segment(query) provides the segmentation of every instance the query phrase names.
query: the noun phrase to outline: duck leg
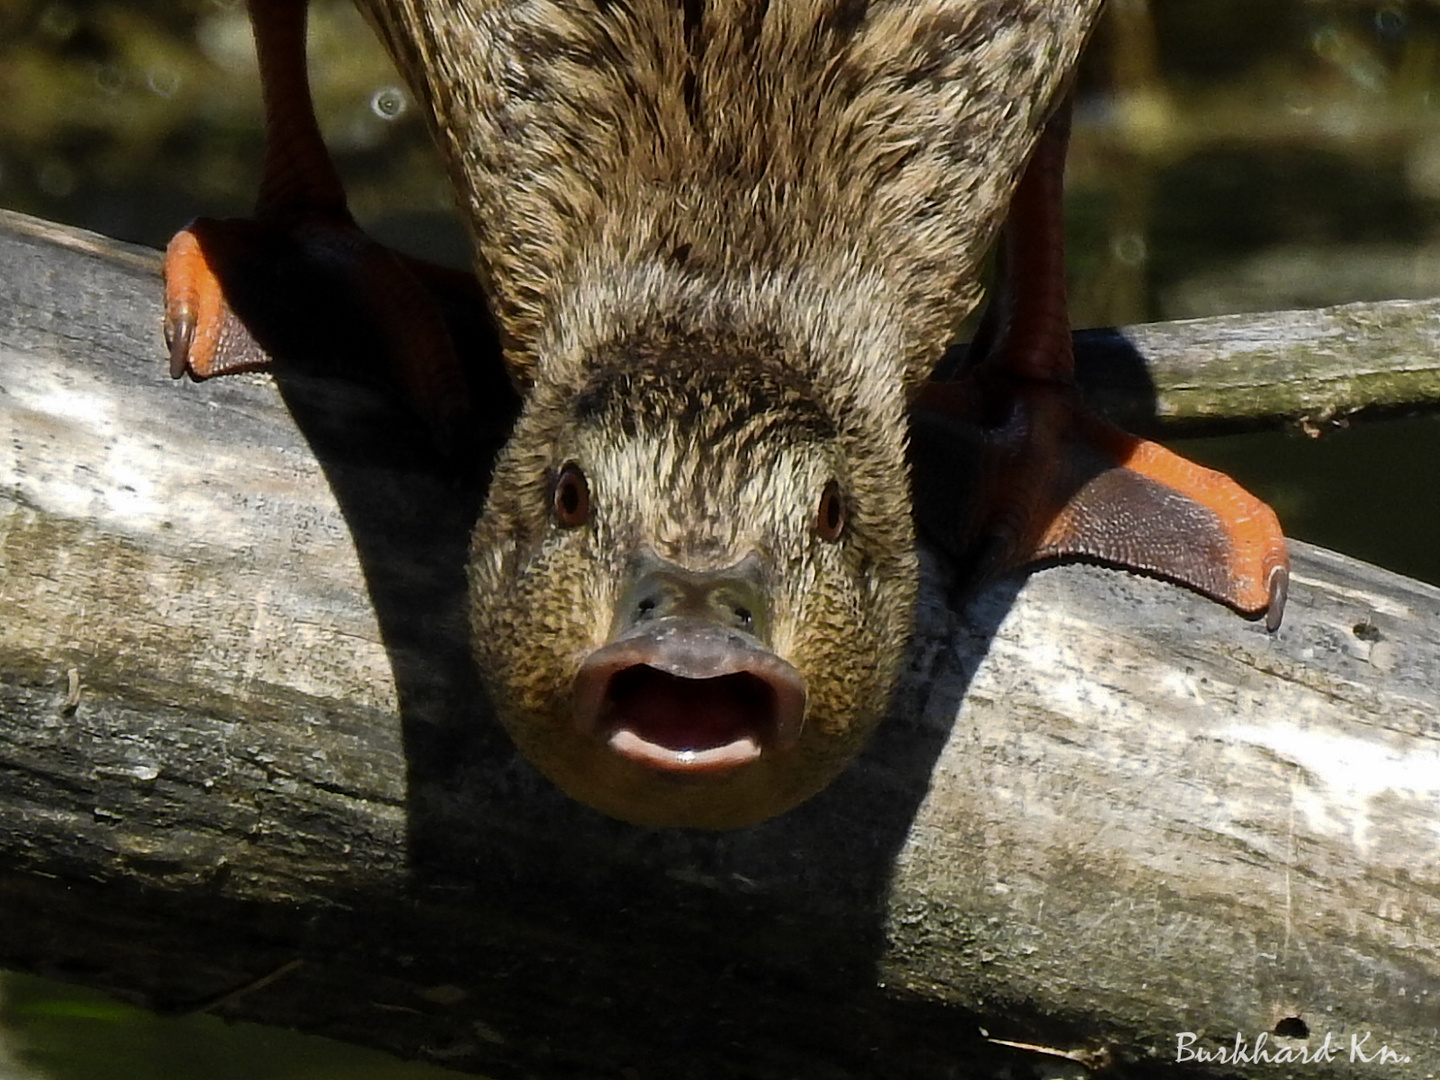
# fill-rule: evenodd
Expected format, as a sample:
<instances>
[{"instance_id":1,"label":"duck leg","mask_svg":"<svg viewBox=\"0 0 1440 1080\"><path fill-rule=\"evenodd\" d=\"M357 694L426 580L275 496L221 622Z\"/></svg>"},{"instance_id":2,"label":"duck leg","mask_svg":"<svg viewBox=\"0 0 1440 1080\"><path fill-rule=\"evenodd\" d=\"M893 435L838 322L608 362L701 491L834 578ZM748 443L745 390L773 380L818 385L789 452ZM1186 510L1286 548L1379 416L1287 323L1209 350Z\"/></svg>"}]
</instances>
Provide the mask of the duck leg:
<instances>
[{"instance_id":1,"label":"duck leg","mask_svg":"<svg viewBox=\"0 0 1440 1080\"><path fill-rule=\"evenodd\" d=\"M254 219L198 219L171 239L165 258L165 334L172 376L198 379L267 367L279 352L336 350L342 367L352 364L346 342L379 339L391 373L441 445L446 445L469 408L467 385L437 296L467 293L476 305L484 306L474 278L399 255L370 239L354 222L339 178L315 118L305 59L306 0L248 0L261 74L265 119L265 153Z\"/></svg>"},{"instance_id":2,"label":"duck leg","mask_svg":"<svg viewBox=\"0 0 1440 1080\"><path fill-rule=\"evenodd\" d=\"M1048 126L1017 189L1004 233L1000 288L964 368L953 381L929 381L919 393L912 411L917 517L923 530L960 560L972 585L1033 561L1063 557L1088 558L1168 578L1279 628L1288 582L1288 552L1274 511L1226 476L1195 464L1154 443L1131 435L1089 413L1076 388L1064 279L1062 192L1069 109L1063 107Z\"/></svg>"}]
</instances>

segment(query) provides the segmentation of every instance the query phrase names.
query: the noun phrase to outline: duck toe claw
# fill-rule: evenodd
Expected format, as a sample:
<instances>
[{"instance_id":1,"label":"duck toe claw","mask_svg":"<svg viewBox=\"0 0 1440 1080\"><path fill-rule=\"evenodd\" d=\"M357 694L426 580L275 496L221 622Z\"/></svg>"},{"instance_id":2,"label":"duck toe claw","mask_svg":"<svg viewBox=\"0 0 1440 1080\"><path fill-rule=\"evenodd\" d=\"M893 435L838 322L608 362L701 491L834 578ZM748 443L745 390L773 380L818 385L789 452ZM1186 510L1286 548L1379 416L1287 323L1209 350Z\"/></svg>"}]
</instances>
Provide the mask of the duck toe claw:
<instances>
[{"instance_id":1,"label":"duck toe claw","mask_svg":"<svg viewBox=\"0 0 1440 1080\"><path fill-rule=\"evenodd\" d=\"M221 221L198 219L174 236L167 247L164 265L165 289L164 337L169 357L169 372L175 380L188 374L194 380L267 367L272 359L231 309L224 280L254 244L254 223L245 220Z\"/></svg>"},{"instance_id":2,"label":"duck toe claw","mask_svg":"<svg viewBox=\"0 0 1440 1080\"><path fill-rule=\"evenodd\" d=\"M1282 621L1288 594L1289 571L1287 566L1276 566L1271 571L1269 585L1269 596L1265 614L1265 623L1267 631L1271 633L1278 631Z\"/></svg>"}]
</instances>

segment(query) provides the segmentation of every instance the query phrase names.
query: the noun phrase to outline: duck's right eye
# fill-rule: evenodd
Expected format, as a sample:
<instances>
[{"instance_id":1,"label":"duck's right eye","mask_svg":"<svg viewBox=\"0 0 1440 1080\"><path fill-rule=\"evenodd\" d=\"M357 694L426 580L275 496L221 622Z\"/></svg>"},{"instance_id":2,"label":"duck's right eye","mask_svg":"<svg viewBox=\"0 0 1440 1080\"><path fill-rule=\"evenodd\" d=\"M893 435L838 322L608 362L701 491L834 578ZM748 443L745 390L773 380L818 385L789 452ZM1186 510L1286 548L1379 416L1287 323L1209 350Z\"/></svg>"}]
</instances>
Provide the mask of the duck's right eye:
<instances>
[{"instance_id":1,"label":"duck's right eye","mask_svg":"<svg viewBox=\"0 0 1440 1080\"><path fill-rule=\"evenodd\" d=\"M813 526L814 532L825 542L836 542L843 533L847 518L847 510L844 497L837 482L832 479L823 489Z\"/></svg>"},{"instance_id":2,"label":"duck's right eye","mask_svg":"<svg viewBox=\"0 0 1440 1080\"><path fill-rule=\"evenodd\" d=\"M564 528L573 528L586 524L590 518L590 496L588 482L583 471L572 462L565 465L560 471L555 481L552 494L552 505L557 523Z\"/></svg>"}]
</instances>

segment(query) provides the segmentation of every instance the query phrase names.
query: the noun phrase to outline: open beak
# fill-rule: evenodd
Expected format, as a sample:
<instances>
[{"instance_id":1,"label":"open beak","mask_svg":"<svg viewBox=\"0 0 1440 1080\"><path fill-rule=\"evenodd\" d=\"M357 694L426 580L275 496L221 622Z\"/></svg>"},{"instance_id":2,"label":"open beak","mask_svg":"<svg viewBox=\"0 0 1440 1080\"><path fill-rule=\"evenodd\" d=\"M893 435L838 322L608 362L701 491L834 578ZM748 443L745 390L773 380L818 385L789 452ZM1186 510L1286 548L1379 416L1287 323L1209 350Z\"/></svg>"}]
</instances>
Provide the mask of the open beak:
<instances>
[{"instance_id":1,"label":"open beak","mask_svg":"<svg viewBox=\"0 0 1440 1080\"><path fill-rule=\"evenodd\" d=\"M807 690L798 671L769 648L764 639L769 621L758 557L752 556L720 571L693 572L647 554L640 559L621 598L610 640L585 659L573 683L572 716L581 731L606 743L615 754L659 771L683 774L725 773L758 760L766 752L795 745L803 727Z\"/></svg>"}]
</instances>

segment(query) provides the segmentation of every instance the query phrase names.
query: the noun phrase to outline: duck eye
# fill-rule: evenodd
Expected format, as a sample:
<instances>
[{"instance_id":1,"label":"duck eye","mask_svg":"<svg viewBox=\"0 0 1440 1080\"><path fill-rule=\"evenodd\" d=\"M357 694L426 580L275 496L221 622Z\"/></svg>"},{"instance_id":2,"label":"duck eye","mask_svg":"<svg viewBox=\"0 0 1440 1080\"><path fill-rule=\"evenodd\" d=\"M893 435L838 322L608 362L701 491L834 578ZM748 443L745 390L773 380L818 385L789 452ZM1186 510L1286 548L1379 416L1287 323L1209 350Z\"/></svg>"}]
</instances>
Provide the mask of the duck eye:
<instances>
[{"instance_id":1,"label":"duck eye","mask_svg":"<svg viewBox=\"0 0 1440 1080\"><path fill-rule=\"evenodd\" d=\"M560 471L553 486L553 507L556 519L562 527L572 528L588 523L590 516L590 495L587 480L582 470L573 463L567 463Z\"/></svg>"},{"instance_id":2,"label":"duck eye","mask_svg":"<svg viewBox=\"0 0 1440 1080\"><path fill-rule=\"evenodd\" d=\"M816 534L823 540L830 542L838 541L846 525L846 510L845 501L837 482L832 480L825 487L822 492L813 528Z\"/></svg>"}]
</instances>

